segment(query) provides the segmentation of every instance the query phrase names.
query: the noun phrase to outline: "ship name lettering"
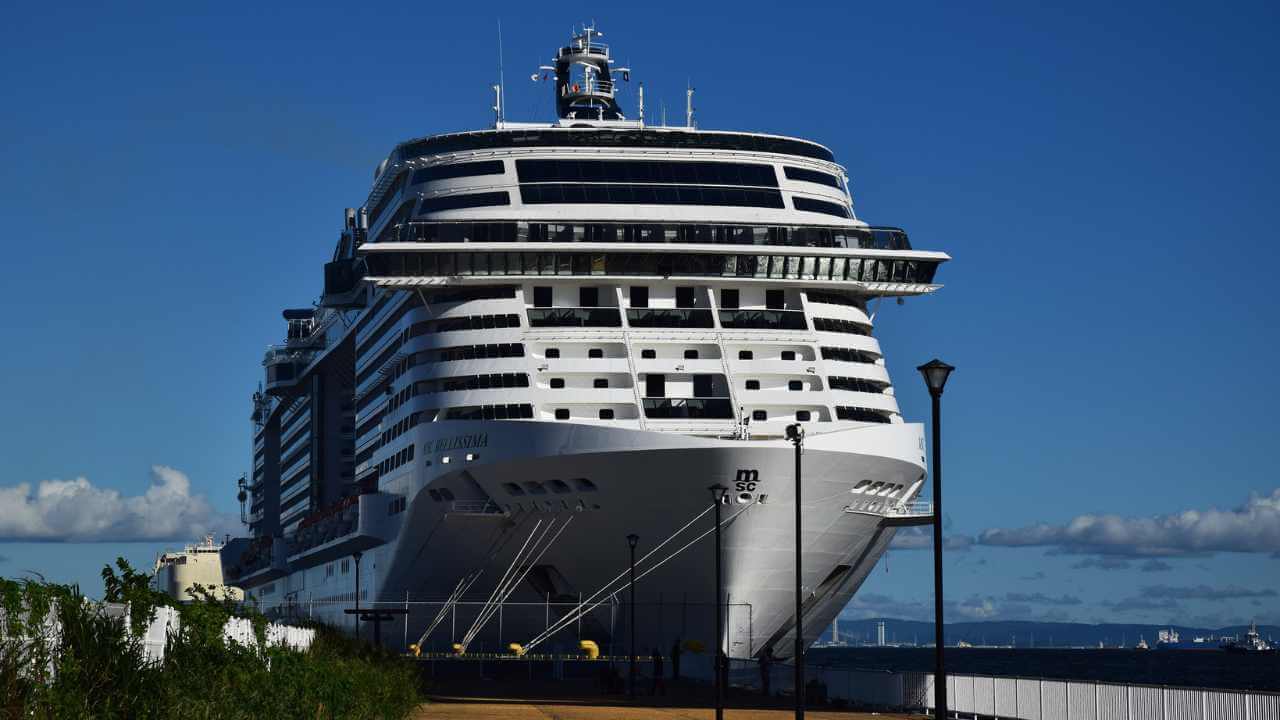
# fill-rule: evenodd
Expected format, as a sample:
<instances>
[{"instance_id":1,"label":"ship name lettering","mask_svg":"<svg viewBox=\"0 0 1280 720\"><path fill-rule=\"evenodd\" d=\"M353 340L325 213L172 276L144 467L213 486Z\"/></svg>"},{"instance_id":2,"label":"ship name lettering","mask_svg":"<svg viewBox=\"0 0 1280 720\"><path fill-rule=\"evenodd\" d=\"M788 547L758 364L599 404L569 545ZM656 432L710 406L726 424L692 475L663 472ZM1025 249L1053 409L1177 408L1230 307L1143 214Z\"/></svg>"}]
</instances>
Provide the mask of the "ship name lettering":
<instances>
[{"instance_id":1,"label":"ship name lettering","mask_svg":"<svg viewBox=\"0 0 1280 720\"><path fill-rule=\"evenodd\" d=\"M435 452L441 452L459 449L466 449L483 447L487 447L487 433L480 433L476 434L463 435L450 438L441 438L436 441Z\"/></svg>"},{"instance_id":2,"label":"ship name lettering","mask_svg":"<svg viewBox=\"0 0 1280 720\"><path fill-rule=\"evenodd\" d=\"M754 492L759 482L759 471L756 469L738 469L735 480L735 492Z\"/></svg>"}]
</instances>

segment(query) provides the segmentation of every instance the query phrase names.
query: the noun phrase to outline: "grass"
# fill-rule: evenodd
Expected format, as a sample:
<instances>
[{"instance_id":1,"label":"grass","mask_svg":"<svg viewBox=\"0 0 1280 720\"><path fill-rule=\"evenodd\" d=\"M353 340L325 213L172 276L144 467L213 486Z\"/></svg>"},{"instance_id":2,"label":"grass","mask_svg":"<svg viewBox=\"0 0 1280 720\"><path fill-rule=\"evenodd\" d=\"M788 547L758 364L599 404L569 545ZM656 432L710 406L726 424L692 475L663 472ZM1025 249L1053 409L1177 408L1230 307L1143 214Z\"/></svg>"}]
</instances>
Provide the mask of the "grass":
<instances>
[{"instance_id":1,"label":"grass","mask_svg":"<svg viewBox=\"0 0 1280 720\"><path fill-rule=\"evenodd\" d=\"M157 605L175 603L148 587L146 578L118 559L118 572L108 567L103 572L108 602L130 602L130 618L109 618L97 604L85 602L75 587L39 582L0 579L0 604L5 622L0 623L0 718L60 718L226 720L273 718L320 720L343 718L406 718L421 703L414 666L403 658L318 625L314 645L305 653L263 646L266 618L199 590L197 601L178 606L182 621L182 632L170 638L162 663L146 663L139 632L127 632L126 623L141 630ZM258 649L223 643L222 627L231 615L251 617L259 638ZM61 623L61 636L49 640L37 625L52 612Z\"/></svg>"}]
</instances>

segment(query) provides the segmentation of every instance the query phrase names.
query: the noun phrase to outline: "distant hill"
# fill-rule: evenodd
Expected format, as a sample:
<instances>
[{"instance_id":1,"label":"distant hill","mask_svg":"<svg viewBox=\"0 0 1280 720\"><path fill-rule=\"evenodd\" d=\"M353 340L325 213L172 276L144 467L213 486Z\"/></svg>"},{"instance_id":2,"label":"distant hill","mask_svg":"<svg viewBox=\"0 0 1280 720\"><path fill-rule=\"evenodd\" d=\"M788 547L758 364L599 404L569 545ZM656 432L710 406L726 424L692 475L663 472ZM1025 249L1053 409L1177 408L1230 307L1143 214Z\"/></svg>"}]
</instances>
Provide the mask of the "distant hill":
<instances>
[{"instance_id":1,"label":"distant hill","mask_svg":"<svg viewBox=\"0 0 1280 720\"><path fill-rule=\"evenodd\" d=\"M1096 647L1101 641L1108 647L1135 646L1141 637L1151 646L1155 646L1158 631L1171 628L1180 634L1182 643L1190 645L1196 637L1208 638L1211 647L1217 645L1219 638L1241 636L1248 630L1248 626L1208 628L1175 625L1062 623L1025 621L947 623L946 628L948 645L962 641L975 645L990 645L1026 647ZM876 618L861 620L841 620L839 624L840 640L853 644L876 644L878 622L885 622L886 643L905 645L928 645L934 642L934 623L888 618ZM1280 626L1261 625L1257 628L1262 636L1280 639ZM821 639L824 643L831 641L831 628L827 627Z\"/></svg>"}]
</instances>

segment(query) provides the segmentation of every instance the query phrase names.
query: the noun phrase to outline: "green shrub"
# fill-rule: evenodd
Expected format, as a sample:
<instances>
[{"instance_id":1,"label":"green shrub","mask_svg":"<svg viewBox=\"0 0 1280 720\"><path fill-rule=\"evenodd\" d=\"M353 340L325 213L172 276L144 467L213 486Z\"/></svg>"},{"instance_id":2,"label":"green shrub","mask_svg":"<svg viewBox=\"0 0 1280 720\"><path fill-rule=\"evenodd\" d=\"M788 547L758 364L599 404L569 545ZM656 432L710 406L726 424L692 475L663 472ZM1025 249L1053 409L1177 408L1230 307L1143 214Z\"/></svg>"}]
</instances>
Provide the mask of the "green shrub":
<instances>
[{"instance_id":1,"label":"green shrub","mask_svg":"<svg viewBox=\"0 0 1280 720\"><path fill-rule=\"evenodd\" d=\"M224 720L278 718L306 720L348 718L405 718L419 702L414 666L408 660L319 625L312 648L302 653L264 646L265 617L197 587L194 602L177 606L182 620L181 631L169 640L162 663L147 663L139 635L157 606L174 604L167 596L151 590L146 578L120 559L116 569L103 568L107 601L130 603L129 618L109 618L98 605L84 601L75 587L0 579L0 603L7 621L0 637L0 718L60 718ZM250 617L259 640L257 649L223 642L222 627L231 616ZM55 644L41 642L40 622L50 610L56 612L63 631ZM138 631L126 632L126 621Z\"/></svg>"}]
</instances>

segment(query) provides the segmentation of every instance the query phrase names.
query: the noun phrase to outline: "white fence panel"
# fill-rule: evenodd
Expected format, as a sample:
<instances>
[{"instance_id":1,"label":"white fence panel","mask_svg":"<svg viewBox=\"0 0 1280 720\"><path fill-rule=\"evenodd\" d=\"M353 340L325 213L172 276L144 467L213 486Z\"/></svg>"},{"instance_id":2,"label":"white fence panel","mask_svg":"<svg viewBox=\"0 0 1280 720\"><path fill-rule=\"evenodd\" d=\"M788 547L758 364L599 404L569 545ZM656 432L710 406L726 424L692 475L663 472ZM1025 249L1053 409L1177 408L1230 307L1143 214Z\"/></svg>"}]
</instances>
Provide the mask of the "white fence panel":
<instances>
[{"instance_id":1,"label":"white fence panel","mask_svg":"<svg viewBox=\"0 0 1280 720\"><path fill-rule=\"evenodd\" d=\"M976 713L974 698L974 676L954 676L954 692L948 692L948 709L954 712ZM952 683L953 677L947 676L948 684Z\"/></svg>"},{"instance_id":2,"label":"white fence panel","mask_svg":"<svg viewBox=\"0 0 1280 720\"><path fill-rule=\"evenodd\" d=\"M1069 682L1067 685L1068 713L1071 720L1097 720L1096 706L1097 702L1096 691L1096 686L1092 683Z\"/></svg>"},{"instance_id":3,"label":"white fence panel","mask_svg":"<svg viewBox=\"0 0 1280 720\"><path fill-rule=\"evenodd\" d=\"M1248 719L1253 720L1264 720L1268 718L1280 718L1280 694L1263 695L1259 694L1251 694L1247 699Z\"/></svg>"},{"instance_id":4,"label":"white fence panel","mask_svg":"<svg viewBox=\"0 0 1280 720\"><path fill-rule=\"evenodd\" d=\"M1164 720L1163 694L1161 688L1149 686L1129 686L1127 690L1129 716L1130 720Z\"/></svg>"},{"instance_id":5,"label":"white fence panel","mask_svg":"<svg viewBox=\"0 0 1280 720\"><path fill-rule=\"evenodd\" d=\"M1017 680L1012 678L994 678L994 716L1002 718L1013 718L1017 716L1018 712L1017 700L1018 686Z\"/></svg>"},{"instance_id":6,"label":"white fence panel","mask_svg":"<svg viewBox=\"0 0 1280 720\"><path fill-rule=\"evenodd\" d=\"M1163 688L1165 720L1204 720L1204 704L1203 691L1194 689L1172 688Z\"/></svg>"},{"instance_id":7,"label":"white fence panel","mask_svg":"<svg viewBox=\"0 0 1280 720\"><path fill-rule=\"evenodd\" d=\"M1016 680L1017 696L1017 706L1015 716L1024 720L1041 720L1041 680L1020 678Z\"/></svg>"},{"instance_id":8,"label":"white fence panel","mask_svg":"<svg viewBox=\"0 0 1280 720\"><path fill-rule=\"evenodd\" d=\"M1242 720L1246 719L1247 701L1247 695L1243 693L1219 691L1206 691L1205 696L1205 714L1206 720ZM1280 713L1270 716L1273 717L1280 717Z\"/></svg>"},{"instance_id":9,"label":"white fence panel","mask_svg":"<svg viewBox=\"0 0 1280 720\"><path fill-rule=\"evenodd\" d=\"M972 676L973 698L973 704L974 712L986 716L995 716L995 687L994 678L983 676Z\"/></svg>"},{"instance_id":10,"label":"white fence panel","mask_svg":"<svg viewBox=\"0 0 1280 720\"><path fill-rule=\"evenodd\" d=\"M1041 703L1043 720L1076 720L1073 718L1069 719L1067 697L1067 682L1052 680L1042 680L1041 685Z\"/></svg>"},{"instance_id":11,"label":"white fence panel","mask_svg":"<svg viewBox=\"0 0 1280 720\"><path fill-rule=\"evenodd\" d=\"M1129 720L1127 689L1124 685L1097 684L1095 687L1099 720Z\"/></svg>"}]
</instances>

